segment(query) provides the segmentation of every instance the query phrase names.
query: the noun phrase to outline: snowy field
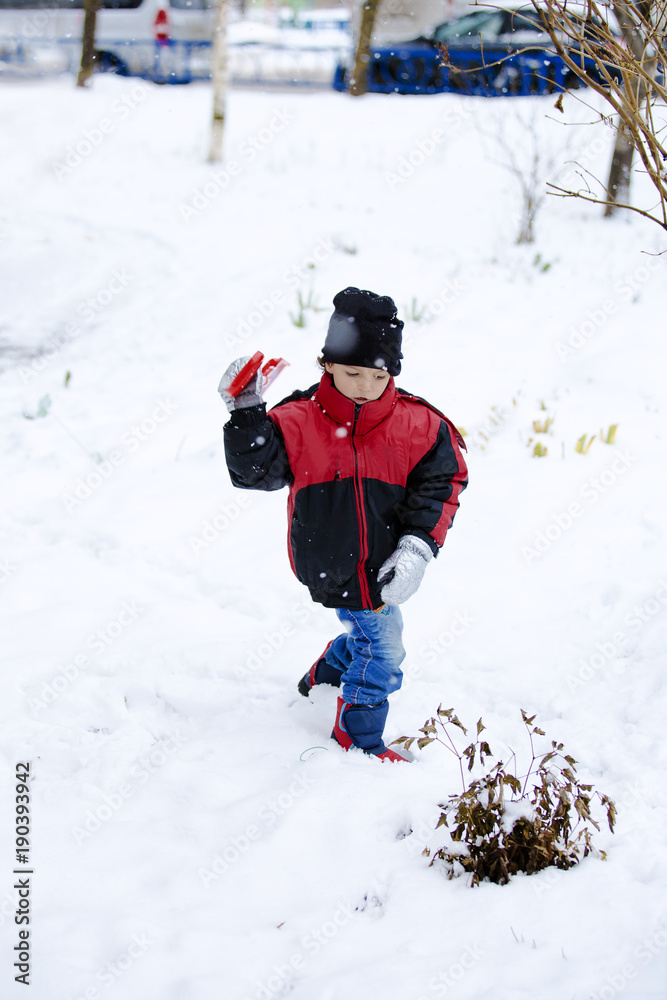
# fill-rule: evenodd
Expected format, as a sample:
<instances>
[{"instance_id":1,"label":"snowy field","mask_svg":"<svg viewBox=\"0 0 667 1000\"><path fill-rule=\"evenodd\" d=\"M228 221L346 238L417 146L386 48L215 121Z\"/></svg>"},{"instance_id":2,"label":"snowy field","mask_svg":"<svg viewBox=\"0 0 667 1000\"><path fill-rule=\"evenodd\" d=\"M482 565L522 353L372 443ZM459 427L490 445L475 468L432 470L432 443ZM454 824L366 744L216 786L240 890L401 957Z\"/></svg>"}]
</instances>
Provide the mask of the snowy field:
<instances>
[{"instance_id":1,"label":"snowy field","mask_svg":"<svg viewBox=\"0 0 667 1000\"><path fill-rule=\"evenodd\" d=\"M349 98L331 93L231 93L224 166L205 164L211 93L206 85L178 89L103 77L84 93L69 80L1 86L0 214L3 471L0 558L3 614L1 897L1 996L43 1000L437 1000L664 1000L667 995L667 822L664 655L667 640L665 286L664 233L638 216L605 221L596 207L550 197L537 218L534 244L515 246L521 206L519 185L503 164L508 147L527 159L535 136L551 178L567 179L575 155L592 173L606 173L612 132L603 125L565 127L551 99ZM307 702L294 685L336 631L335 614L315 605L289 571L285 547L285 495L233 491L224 465L218 378L232 359L259 349L292 362L268 394L270 403L313 383L333 295L349 283L393 296L406 320L404 368L397 383L440 406L468 435L470 482L452 533L405 612L407 656L403 689L392 698L386 737L413 734L442 702L471 727L481 715L497 755L525 752L521 707L579 761L579 776L616 800L619 825L594 837L607 859L473 889L430 868L421 850L444 842L436 805L460 789L456 760L436 744L409 767L342 753L329 739L336 692L322 687ZM21 761L31 768L30 987L16 984L15 768ZM568 97L566 115L583 121L585 111ZM597 436L585 455L574 450L583 434ZM634 197L651 203L639 175ZM614 445L599 437L618 424Z\"/></svg>"}]
</instances>

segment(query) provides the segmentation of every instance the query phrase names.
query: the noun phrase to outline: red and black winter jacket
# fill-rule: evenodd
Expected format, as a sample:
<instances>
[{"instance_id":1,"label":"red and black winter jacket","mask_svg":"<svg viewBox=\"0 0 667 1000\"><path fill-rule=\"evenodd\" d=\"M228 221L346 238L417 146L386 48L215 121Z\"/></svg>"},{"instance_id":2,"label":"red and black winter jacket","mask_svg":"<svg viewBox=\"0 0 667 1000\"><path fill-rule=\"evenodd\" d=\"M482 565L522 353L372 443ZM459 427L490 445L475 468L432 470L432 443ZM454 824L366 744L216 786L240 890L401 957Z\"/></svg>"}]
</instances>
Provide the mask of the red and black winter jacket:
<instances>
[{"instance_id":1,"label":"red and black winter jacket","mask_svg":"<svg viewBox=\"0 0 667 1000\"><path fill-rule=\"evenodd\" d=\"M459 433L447 418L423 399L396 388L392 377L380 399L359 405L336 390L330 375L324 374L318 385L292 395L267 412L264 405L234 411L224 430L226 458L233 485L247 489L275 490L289 484L288 513L288 546L291 565L298 579L308 587L314 600L328 607L345 607L353 610L378 608L382 603L377 582L378 571L405 533L424 538L436 555L453 520L462 490L467 486L467 468L460 449L466 447Z\"/></svg>"}]
</instances>

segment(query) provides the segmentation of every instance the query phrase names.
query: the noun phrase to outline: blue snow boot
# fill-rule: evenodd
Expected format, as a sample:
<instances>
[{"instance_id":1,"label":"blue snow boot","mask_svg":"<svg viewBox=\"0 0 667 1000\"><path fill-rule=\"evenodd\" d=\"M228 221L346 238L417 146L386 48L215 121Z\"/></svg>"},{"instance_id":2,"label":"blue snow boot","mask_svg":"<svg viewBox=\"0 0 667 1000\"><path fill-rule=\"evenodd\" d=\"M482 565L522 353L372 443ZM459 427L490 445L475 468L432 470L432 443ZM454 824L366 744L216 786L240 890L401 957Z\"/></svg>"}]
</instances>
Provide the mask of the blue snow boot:
<instances>
[{"instance_id":1,"label":"blue snow boot","mask_svg":"<svg viewBox=\"0 0 667 1000\"><path fill-rule=\"evenodd\" d=\"M346 751L356 746L366 753L377 757L382 760L397 761L408 761L413 759L412 755L404 751L405 756L387 747L382 738L389 706L387 700L377 705L352 705L345 702L343 698L339 697L332 736Z\"/></svg>"},{"instance_id":2,"label":"blue snow boot","mask_svg":"<svg viewBox=\"0 0 667 1000\"><path fill-rule=\"evenodd\" d=\"M339 688L341 683L341 678L343 671L331 665L326 661L325 657L328 650L334 640L330 640L323 652L310 669L302 678L298 684L298 690L301 695L308 697L310 692L313 687L319 684L329 684Z\"/></svg>"}]
</instances>

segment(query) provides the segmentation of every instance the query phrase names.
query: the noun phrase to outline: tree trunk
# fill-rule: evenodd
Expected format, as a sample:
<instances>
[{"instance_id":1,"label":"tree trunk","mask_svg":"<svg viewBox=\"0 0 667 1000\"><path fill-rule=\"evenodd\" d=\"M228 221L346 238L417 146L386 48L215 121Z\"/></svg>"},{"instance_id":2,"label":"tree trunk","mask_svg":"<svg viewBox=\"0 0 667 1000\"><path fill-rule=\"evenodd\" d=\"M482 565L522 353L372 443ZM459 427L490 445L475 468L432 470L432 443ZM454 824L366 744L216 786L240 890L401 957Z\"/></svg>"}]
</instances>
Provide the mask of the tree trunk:
<instances>
[{"instance_id":1,"label":"tree trunk","mask_svg":"<svg viewBox=\"0 0 667 1000\"><path fill-rule=\"evenodd\" d=\"M212 50L213 115L212 119L208 162L219 162L222 158L223 138L225 118L228 75L227 25L228 7L228 0L217 0Z\"/></svg>"},{"instance_id":2,"label":"tree trunk","mask_svg":"<svg viewBox=\"0 0 667 1000\"><path fill-rule=\"evenodd\" d=\"M367 92L367 76L370 60L370 49L375 20L380 0L364 0L362 5L359 35L352 75L349 82L349 91L352 96L361 96Z\"/></svg>"},{"instance_id":3,"label":"tree trunk","mask_svg":"<svg viewBox=\"0 0 667 1000\"><path fill-rule=\"evenodd\" d=\"M621 123L618 127L607 184L607 193L608 203L605 208L604 217L611 217L616 213L619 204L629 204L631 174L634 151L627 129ZM649 61L646 57L645 44L638 26L637 13L649 20L651 13L651 0L640 0L640 2L615 2L613 7L626 44L637 62L644 63ZM639 107L650 97L643 81L639 81L636 99Z\"/></svg>"},{"instance_id":4,"label":"tree trunk","mask_svg":"<svg viewBox=\"0 0 667 1000\"><path fill-rule=\"evenodd\" d=\"M77 87L85 87L94 70L95 54L96 15L100 7L101 0L85 0L84 7L85 12L83 30L81 64L77 79Z\"/></svg>"},{"instance_id":5,"label":"tree trunk","mask_svg":"<svg viewBox=\"0 0 667 1000\"><path fill-rule=\"evenodd\" d=\"M618 210L618 205L628 204L630 195L630 182L634 148L628 137L626 128L622 124L618 126L607 184L607 193L608 203L605 208L604 217L612 217Z\"/></svg>"}]
</instances>

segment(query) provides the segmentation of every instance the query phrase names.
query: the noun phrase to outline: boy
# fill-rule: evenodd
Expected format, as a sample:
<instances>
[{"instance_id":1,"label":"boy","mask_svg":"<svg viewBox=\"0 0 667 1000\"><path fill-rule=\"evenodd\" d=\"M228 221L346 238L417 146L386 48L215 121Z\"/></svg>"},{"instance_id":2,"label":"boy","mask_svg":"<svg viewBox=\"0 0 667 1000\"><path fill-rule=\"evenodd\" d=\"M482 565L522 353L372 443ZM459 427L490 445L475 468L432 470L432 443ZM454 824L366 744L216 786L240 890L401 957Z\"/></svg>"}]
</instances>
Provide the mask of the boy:
<instances>
[{"instance_id":1,"label":"boy","mask_svg":"<svg viewBox=\"0 0 667 1000\"><path fill-rule=\"evenodd\" d=\"M461 453L463 439L448 419L426 401L395 387L394 378L400 371L402 324L392 299L350 286L337 294L320 362L323 372L320 383L290 396L267 412L261 394L261 374L235 398L225 391L248 358L237 359L222 377L219 390L232 416L224 428L226 458L233 485L247 489L274 490L288 485L289 557L297 578L309 588L313 600L333 609L347 630L332 640L298 685L300 693L307 696L314 685L327 683L341 688L332 735L344 749L356 747L383 760L401 761L407 758L386 747L382 739L388 708L387 696L401 686L403 658L401 605L417 591L428 563L438 553L467 483L467 469Z\"/></svg>"}]
</instances>

